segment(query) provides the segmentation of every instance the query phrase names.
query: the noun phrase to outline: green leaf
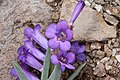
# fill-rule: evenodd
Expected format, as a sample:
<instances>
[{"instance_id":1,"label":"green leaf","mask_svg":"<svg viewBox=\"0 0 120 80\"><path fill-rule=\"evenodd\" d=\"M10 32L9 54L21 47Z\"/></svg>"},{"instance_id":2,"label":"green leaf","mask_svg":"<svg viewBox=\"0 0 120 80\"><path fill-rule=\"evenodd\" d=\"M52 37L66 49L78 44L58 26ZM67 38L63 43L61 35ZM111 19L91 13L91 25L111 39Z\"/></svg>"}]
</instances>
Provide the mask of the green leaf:
<instances>
[{"instance_id":1,"label":"green leaf","mask_svg":"<svg viewBox=\"0 0 120 80\"><path fill-rule=\"evenodd\" d=\"M61 74L61 69L59 64L57 65L55 65L55 67L53 71L48 80L60 80Z\"/></svg>"},{"instance_id":2,"label":"green leaf","mask_svg":"<svg viewBox=\"0 0 120 80\"><path fill-rule=\"evenodd\" d=\"M50 63L50 68L49 72L50 70L49 75L50 75L54 69L54 63L53 65L51 61Z\"/></svg>"},{"instance_id":3,"label":"green leaf","mask_svg":"<svg viewBox=\"0 0 120 80\"><path fill-rule=\"evenodd\" d=\"M73 80L80 72L84 67L86 64L85 62L84 64L80 65L75 71L67 80Z\"/></svg>"},{"instance_id":4,"label":"green leaf","mask_svg":"<svg viewBox=\"0 0 120 80\"><path fill-rule=\"evenodd\" d=\"M15 60L13 63L12 63L20 79L21 80L28 80L26 76L20 66Z\"/></svg>"},{"instance_id":5,"label":"green leaf","mask_svg":"<svg viewBox=\"0 0 120 80\"><path fill-rule=\"evenodd\" d=\"M50 60L50 48L47 49L45 60L44 63L43 67L44 66L41 77L41 80L47 80L49 72Z\"/></svg>"}]
</instances>

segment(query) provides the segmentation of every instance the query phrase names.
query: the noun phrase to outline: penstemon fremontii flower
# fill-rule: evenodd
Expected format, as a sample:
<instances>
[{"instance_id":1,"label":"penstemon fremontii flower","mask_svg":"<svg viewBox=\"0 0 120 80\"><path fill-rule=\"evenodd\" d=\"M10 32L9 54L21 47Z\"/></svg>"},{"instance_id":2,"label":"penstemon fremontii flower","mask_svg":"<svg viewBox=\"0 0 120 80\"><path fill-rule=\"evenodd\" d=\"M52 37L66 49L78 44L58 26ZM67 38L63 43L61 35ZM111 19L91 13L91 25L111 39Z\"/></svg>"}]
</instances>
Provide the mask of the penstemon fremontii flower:
<instances>
[{"instance_id":1,"label":"penstemon fremontii flower","mask_svg":"<svg viewBox=\"0 0 120 80\"><path fill-rule=\"evenodd\" d=\"M41 50L43 49L46 51L48 47L52 48L50 49L52 54L51 55L51 61L54 65L59 64L60 64L62 71L65 71L65 68L71 69L75 69L76 68L72 65L75 61L76 60L81 61L85 61L86 57L84 53L85 49L85 45L81 44L80 46L79 43L77 41L73 42L69 41L71 40L73 36L73 32L72 32L71 28L73 25L73 24L82 10L85 5L83 1L81 0L79 0L79 1L75 7L75 8L69 23L68 23L64 20L60 20L57 24L53 23L48 26L45 32L46 37L50 40L47 40L42 33L40 33L41 26L38 23L33 29L29 27L24 30L25 39L24 40L24 45L19 48L18 51L18 59L20 63L19 63L22 68L23 71L28 78L28 80L39 80L38 77L37 77L31 72L24 66L22 65L25 65L33 68L34 69L39 70L37 71L42 71L43 67L44 67L43 64L40 63L40 61L44 62L45 58L45 52L44 52ZM11 72L10 72L13 76L17 76L17 79L15 80L19 80L18 75L16 73L15 69L11 69ZM42 49L40 50L41 49L36 48L34 43L40 44L39 45Z\"/></svg>"}]
</instances>

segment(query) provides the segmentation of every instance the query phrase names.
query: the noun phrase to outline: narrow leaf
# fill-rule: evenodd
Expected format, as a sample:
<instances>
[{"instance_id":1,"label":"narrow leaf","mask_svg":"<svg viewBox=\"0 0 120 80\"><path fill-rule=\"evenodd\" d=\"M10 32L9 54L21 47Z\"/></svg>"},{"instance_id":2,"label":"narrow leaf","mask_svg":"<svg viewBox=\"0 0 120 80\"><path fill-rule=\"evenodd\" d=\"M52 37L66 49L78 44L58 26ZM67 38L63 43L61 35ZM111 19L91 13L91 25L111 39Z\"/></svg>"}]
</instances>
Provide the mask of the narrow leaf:
<instances>
[{"instance_id":1,"label":"narrow leaf","mask_svg":"<svg viewBox=\"0 0 120 80\"><path fill-rule=\"evenodd\" d=\"M85 62L84 64L80 65L75 71L67 80L73 80L77 75L78 77L78 75L82 69L83 69L86 64Z\"/></svg>"},{"instance_id":2,"label":"narrow leaf","mask_svg":"<svg viewBox=\"0 0 120 80\"><path fill-rule=\"evenodd\" d=\"M49 72L50 70L49 75L50 75L54 69L54 63L53 65L51 61L50 63L50 68Z\"/></svg>"},{"instance_id":3,"label":"narrow leaf","mask_svg":"<svg viewBox=\"0 0 120 80\"><path fill-rule=\"evenodd\" d=\"M60 80L61 74L61 69L59 64L57 65L55 65L55 67L53 71L48 80Z\"/></svg>"},{"instance_id":4,"label":"narrow leaf","mask_svg":"<svg viewBox=\"0 0 120 80\"><path fill-rule=\"evenodd\" d=\"M18 63L14 61L13 63L12 63L20 79L21 80L28 80L26 76Z\"/></svg>"},{"instance_id":5,"label":"narrow leaf","mask_svg":"<svg viewBox=\"0 0 120 80\"><path fill-rule=\"evenodd\" d=\"M44 66L41 77L41 80L47 80L49 72L50 60L50 48L47 49L45 60L44 63L43 67Z\"/></svg>"}]
</instances>

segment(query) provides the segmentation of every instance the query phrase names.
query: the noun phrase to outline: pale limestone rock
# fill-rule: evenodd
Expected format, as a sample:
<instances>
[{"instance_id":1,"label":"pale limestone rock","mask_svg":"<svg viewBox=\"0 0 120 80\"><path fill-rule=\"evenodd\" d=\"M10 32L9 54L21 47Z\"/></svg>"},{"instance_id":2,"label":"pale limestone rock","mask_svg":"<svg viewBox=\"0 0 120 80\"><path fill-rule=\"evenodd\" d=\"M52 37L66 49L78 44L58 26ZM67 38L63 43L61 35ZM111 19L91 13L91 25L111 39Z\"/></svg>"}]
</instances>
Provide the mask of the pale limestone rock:
<instances>
[{"instance_id":1,"label":"pale limestone rock","mask_svg":"<svg viewBox=\"0 0 120 80\"><path fill-rule=\"evenodd\" d=\"M99 41L104 40L108 38L112 38L116 37L116 28L113 26L109 26L104 20L101 14L94 10L88 7L84 7L83 11L82 11L77 19L74 24L75 27L73 29L73 34L74 34L73 36L74 40L84 40L88 41L95 40ZM76 4L78 2L74 0L64 0L63 5L62 3L61 14L60 19L64 19L69 22L73 11Z\"/></svg>"},{"instance_id":2,"label":"pale limestone rock","mask_svg":"<svg viewBox=\"0 0 120 80\"><path fill-rule=\"evenodd\" d=\"M17 59L17 50L22 44L23 46L24 34L23 35L25 29L27 25L26 25L30 20L31 22L31 23L35 25L37 23L38 23L44 26L45 28L51 21L52 9L49 5L45 3L45 0L0 0L0 79L3 80L16 80L11 77L9 73L9 69L11 68L11 61ZM5 69L8 72L3 73ZM16 23L17 21L17 25Z\"/></svg>"}]
</instances>

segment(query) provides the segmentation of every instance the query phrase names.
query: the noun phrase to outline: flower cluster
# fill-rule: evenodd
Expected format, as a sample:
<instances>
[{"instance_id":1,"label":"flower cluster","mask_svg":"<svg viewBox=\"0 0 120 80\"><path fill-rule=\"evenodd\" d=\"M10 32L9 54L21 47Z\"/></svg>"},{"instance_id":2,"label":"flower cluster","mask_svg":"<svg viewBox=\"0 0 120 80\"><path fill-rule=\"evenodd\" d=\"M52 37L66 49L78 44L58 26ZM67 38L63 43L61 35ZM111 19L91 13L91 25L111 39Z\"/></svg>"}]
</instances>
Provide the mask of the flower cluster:
<instances>
[{"instance_id":1,"label":"flower cluster","mask_svg":"<svg viewBox=\"0 0 120 80\"><path fill-rule=\"evenodd\" d=\"M33 28L35 29L30 28L26 28L24 31L25 38L24 41L24 45L19 48L18 49L18 60L20 61L20 65L22 68L22 69L28 78L30 80L40 80L36 78L38 77L36 77L30 72L29 72L28 68L31 67L41 72L43 68L43 66L40 62L40 61L44 61L45 57L45 51L43 51L44 48L46 50L48 47L47 43L48 43L47 39L40 33L40 28L42 27L38 24ZM17 76L17 75L14 68L12 69L11 70L11 74L15 76ZM37 49L35 46L35 42L37 42L37 44L40 44L38 45L42 47L40 49ZM28 67L26 69L26 66L30 66ZM18 78L16 79L18 80Z\"/></svg>"},{"instance_id":2,"label":"flower cluster","mask_svg":"<svg viewBox=\"0 0 120 80\"><path fill-rule=\"evenodd\" d=\"M84 61L85 59L85 54L83 53L85 49L85 46L83 45L78 45L78 43L74 42L73 41L72 46L70 40L72 39L73 35L73 33L71 29L70 28L73 24L76 19L82 10L84 6L85 5L83 1L79 1L77 5L76 6L71 18L70 23L68 23L64 20L60 20L57 24L53 24L55 23L49 25L46 30L45 34L47 37L48 39L49 37L48 46L51 48L56 51L57 50L59 49L59 51L57 51L57 54L52 53L54 54L51 56L51 60L53 64L60 64L61 66L62 71L64 71L66 67L70 69L75 69L75 67L71 65L74 61L76 59L80 61ZM71 25L68 25L69 24Z\"/></svg>"},{"instance_id":3,"label":"flower cluster","mask_svg":"<svg viewBox=\"0 0 120 80\"><path fill-rule=\"evenodd\" d=\"M35 29L29 28L29 27L24 30L25 39L24 40L24 45L19 48L17 52L18 53L18 57L19 63L23 71L28 78L30 80L39 80L37 76L36 78L36 75L31 72L30 72L29 68L32 68L41 72L43 69L43 64L40 62L44 62L45 58L45 53L48 47L51 48L51 62L54 64L60 64L62 71L66 70L64 69L66 68L71 69L75 69L75 67L71 64L73 64L75 60L81 61L85 61L86 58L84 53L85 47L85 45L81 44L80 46L79 43L77 41L73 42L69 41L71 40L73 36L73 31L72 33L71 27L82 10L84 6L85 5L83 1L80 0L77 4L72 15L70 22L68 23L64 20L60 20L57 24L53 24L55 23L49 25L46 30L45 33L46 37L50 40L47 40L40 32L41 27L38 23L34 28ZM14 76L17 76L17 79L15 80L19 80L18 75L15 70L16 69L12 68L10 73ZM39 44L40 49L35 46L35 43Z\"/></svg>"}]
</instances>

